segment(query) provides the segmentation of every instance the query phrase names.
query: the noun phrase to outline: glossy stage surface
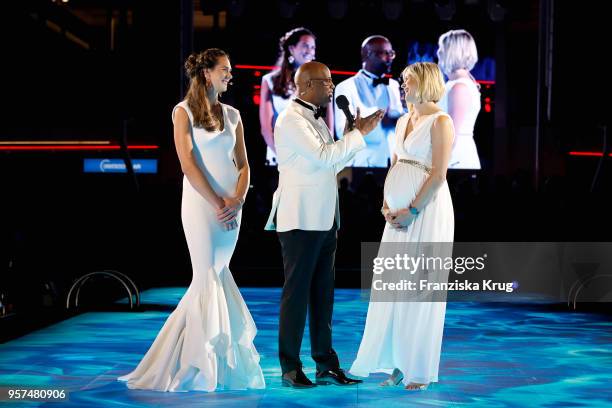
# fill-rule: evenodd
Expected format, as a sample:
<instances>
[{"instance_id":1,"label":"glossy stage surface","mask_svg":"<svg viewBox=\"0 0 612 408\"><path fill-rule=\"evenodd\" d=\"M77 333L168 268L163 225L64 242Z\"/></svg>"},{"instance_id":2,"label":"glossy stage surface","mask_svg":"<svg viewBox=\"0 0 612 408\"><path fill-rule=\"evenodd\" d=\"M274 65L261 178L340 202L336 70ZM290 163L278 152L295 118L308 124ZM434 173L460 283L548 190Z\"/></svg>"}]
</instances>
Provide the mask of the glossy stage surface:
<instances>
[{"instance_id":1,"label":"glossy stage surface","mask_svg":"<svg viewBox=\"0 0 612 408\"><path fill-rule=\"evenodd\" d=\"M283 407L290 406L313 407L374 407L419 406L442 407L612 407L612 323L608 316L566 311L543 302L505 303L452 302L448 304L440 371L440 381L425 391L409 392L400 387L379 387L383 374L371 375L362 385L351 387L323 386L308 390L298 390L282 387L276 353L279 288L241 288L243 295L257 324L259 332L255 342L260 355L267 386L266 390L174 393L130 390L115 378L130 371L143 356L166 318L184 292L185 288L162 288L145 291L142 295L143 312L89 312L0 345L0 386L12 385L67 389L70 393L69 400L61 402L10 403L5 406L98 407L188 407L192 406L221 407ZM334 316L334 345L344 368L349 368L356 354L364 324L367 304L356 289L337 289ZM308 332L301 350L306 374L314 379L314 364L309 356Z\"/></svg>"}]
</instances>

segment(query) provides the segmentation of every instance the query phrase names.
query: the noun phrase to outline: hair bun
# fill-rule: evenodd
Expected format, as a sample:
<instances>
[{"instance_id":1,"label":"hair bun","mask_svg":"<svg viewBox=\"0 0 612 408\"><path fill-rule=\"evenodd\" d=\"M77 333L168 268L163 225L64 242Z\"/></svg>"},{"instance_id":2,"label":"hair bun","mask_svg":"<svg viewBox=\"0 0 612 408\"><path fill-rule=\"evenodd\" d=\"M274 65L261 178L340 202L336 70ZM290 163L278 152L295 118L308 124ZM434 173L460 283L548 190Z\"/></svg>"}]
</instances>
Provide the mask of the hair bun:
<instances>
[{"instance_id":1,"label":"hair bun","mask_svg":"<svg viewBox=\"0 0 612 408\"><path fill-rule=\"evenodd\" d=\"M190 54L185 63L185 68L186 72L189 77L193 77L197 75L198 71L199 63L198 58L198 54L194 53L193 53L191 54Z\"/></svg>"}]
</instances>

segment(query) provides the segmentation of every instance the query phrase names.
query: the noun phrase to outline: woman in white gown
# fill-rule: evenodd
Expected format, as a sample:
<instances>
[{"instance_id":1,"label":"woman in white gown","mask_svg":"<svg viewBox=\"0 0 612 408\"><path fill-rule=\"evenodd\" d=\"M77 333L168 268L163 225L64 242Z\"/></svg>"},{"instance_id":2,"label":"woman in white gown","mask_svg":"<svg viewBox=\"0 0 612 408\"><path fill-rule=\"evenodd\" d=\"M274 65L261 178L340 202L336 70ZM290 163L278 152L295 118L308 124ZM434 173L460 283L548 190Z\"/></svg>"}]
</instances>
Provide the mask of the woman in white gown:
<instances>
[{"instance_id":1,"label":"woman in white gown","mask_svg":"<svg viewBox=\"0 0 612 408\"><path fill-rule=\"evenodd\" d=\"M219 94L226 91L231 76L231 67L227 54L218 48L189 56L184 66L191 80L186 99L175 106L172 114L175 144L184 175L181 216L193 270L192 282L177 307L168 318L148 351L135 370L119 379L127 382L128 388L167 391L187 391L191 390L214 391L217 387L227 389L265 388L265 384L257 352L253 343L256 327L228 268L237 241L241 217L241 210L249 183L249 172L242 124L239 111L218 101Z\"/></svg>"},{"instance_id":2,"label":"woman in white gown","mask_svg":"<svg viewBox=\"0 0 612 408\"><path fill-rule=\"evenodd\" d=\"M482 169L477 148L474 138L474 127L481 108L481 101L480 86L470 72L478 60L476 44L472 36L466 30L450 30L439 37L437 54L440 68L449 78L445 85L445 92L438 104L440 108L449 114L453 121L456 133L449 165L450 169Z\"/></svg>"},{"instance_id":3,"label":"woman in white gown","mask_svg":"<svg viewBox=\"0 0 612 408\"><path fill-rule=\"evenodd\" d=\"M287 108L296 97L294 77L299 67L305 63L315 59L316 49L316 38L312 31L303 27L297 27L284 34L279 41L279 55L276 65L276 69L262 77L260 94L259 117L262 135L267 145L267 152L266 161L268 165L277 166L277 160L274 139L274 127L278 115ZM329 128L333 130L333 104L328 104L327 113L325 120Z\"/></svg>"},{"instance_id":4,"label":"woman in white gown","mask_svg":"<svg viewBox=\"0 0 612 408\"><path fill-rule=\"evenodd\" d=\"M401 117L396 126L396 144L392 165L385 180L383 214L387 220L381 242L408 243L452 243L454 231L454 213L449 189L445 178L454 136L453 122L436 104L444 91L444 79L437 65L429 62L418 62L407 67L402 74L404 80L403 86L410 113ZM403 301L379 302L370 300L366 323L357 357L350 370L353 375L366 376L373 372L385 372L392 375L380 385L404 384L406 389L412 390L425 389L429 383L438 381L438 370L446 306L446 302Z\"/></svg>"}]
</instances>

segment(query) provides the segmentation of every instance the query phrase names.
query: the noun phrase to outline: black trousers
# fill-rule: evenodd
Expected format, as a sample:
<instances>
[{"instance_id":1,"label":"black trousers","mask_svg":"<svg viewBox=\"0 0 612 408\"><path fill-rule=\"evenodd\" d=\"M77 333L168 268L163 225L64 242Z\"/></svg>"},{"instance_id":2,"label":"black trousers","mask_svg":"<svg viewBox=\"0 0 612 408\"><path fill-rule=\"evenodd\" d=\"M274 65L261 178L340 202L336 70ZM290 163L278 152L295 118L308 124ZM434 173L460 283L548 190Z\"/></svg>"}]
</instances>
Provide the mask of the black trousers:
<instances>
[{"instance_id":1,"label":"black trousers","mask_svg":"<svg viewBox=\"0 0 612 408\"><path fill-rule=\"evenodd\" d=\"M279 334L279 358L283 374L302 367L299 355L308 310L311 348L311 356L315 360L318 372L339 367L338 357L332 346L332 318L334 295L334 266L337 236L336 223L329 231L314 231L294 230L278 233L282 251L285 281L282 292L280 311Z\"/></svg>"}]
</instances>

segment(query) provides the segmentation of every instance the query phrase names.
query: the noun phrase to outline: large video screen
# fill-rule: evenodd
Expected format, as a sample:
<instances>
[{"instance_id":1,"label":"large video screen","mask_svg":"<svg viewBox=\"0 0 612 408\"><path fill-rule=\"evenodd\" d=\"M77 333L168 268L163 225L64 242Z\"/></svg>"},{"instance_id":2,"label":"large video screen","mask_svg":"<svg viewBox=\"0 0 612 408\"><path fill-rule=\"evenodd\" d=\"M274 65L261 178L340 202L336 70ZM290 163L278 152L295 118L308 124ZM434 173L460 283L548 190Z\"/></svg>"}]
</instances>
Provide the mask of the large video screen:
<instances>
[{"instance_id":1,"label":"large video screen","mask_svg":"<svg viewBox=\"0 0 612 408\"><path fill-rule=\"evenodd\" d=\"M400 72L395 73L395 67L405 66L418 61L438 62L435 55L437 46L433 44L414 42L409 45L406 64L395 63L393 72L386 75L384 79L379 78L374 81L371 74L365 70L354 71L336 70L331 68L335 86L334 97L325 120L336 140L341 139L346 125L345 114L336 106L335 99L342 94L348 99L351 112L355 115L358 106L362 116L366 116L381 108L386 110L385 118L376 128L365 137L366 148L357 153L346 166L368 168L387 168L390 164L398 139L396 135L397 119L408 112L401 85ZM478 126L479 121L483 122L483 116L492 114L492 97L495 80L495 59L485 56L481 56L471 72L473 81L453 80L446 77L445 95L437 104L452 116L453 112L461 111L461 118L453 118L455 122L455 138L448 170L479 170L483 167L479 140L487 140L489 132ZM268 104L267 109L273 113L269 130L273 129L277 116L291 102L292 98L285 98L269 93L266 100L262 99L258 100L259 104ZM448 101L447 95L457 84L462 84L473 97L463 106L453 110ZM267 146L265 162L267 166L277 166L276 154L266 140ZM272 88L273 66L262 76L262 88L267 80L268 89ZM260 120L262 120L262 107L260 106ZM402 140L407 140L404 133Z\"/></svg>"}]
</instances>

